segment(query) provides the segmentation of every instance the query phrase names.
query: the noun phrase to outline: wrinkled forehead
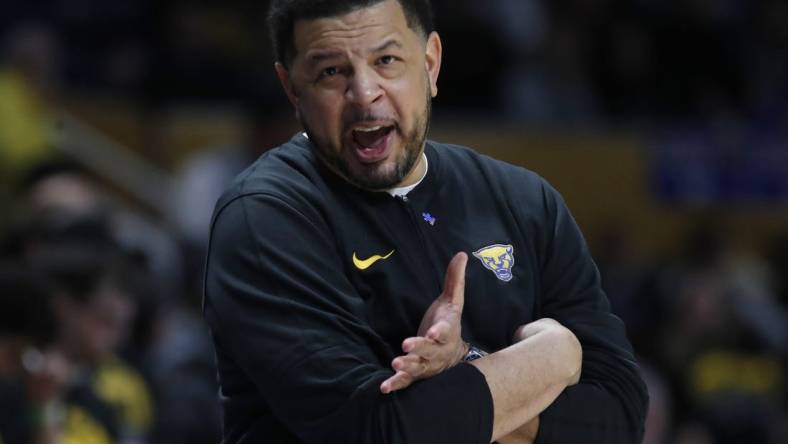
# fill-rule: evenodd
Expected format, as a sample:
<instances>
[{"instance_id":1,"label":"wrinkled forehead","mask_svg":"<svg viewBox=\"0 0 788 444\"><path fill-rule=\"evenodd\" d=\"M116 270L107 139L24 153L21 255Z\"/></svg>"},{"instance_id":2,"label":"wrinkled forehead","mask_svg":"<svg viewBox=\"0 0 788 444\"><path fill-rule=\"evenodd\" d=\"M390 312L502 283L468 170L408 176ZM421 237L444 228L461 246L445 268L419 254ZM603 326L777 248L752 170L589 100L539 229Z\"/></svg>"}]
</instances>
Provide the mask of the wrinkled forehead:
<instances>
[{"instance_id":1,"label":"wrinkled forehead","mask_svg":"<svg viewBox=\"0 0 788 444\"><path fill-rule=\"evenodd\" d=\"M371 50L385 41L393 39L400 41L403 45L418 38L416 32L409 28L404 12L398 1L390 0L366 7L362 7L345 14L336 16L311 19L299 19L294 26L294 44L297 58L305 59L317 52L333 51L352 52L366 51Z\"/></svg>"}]
</instances>

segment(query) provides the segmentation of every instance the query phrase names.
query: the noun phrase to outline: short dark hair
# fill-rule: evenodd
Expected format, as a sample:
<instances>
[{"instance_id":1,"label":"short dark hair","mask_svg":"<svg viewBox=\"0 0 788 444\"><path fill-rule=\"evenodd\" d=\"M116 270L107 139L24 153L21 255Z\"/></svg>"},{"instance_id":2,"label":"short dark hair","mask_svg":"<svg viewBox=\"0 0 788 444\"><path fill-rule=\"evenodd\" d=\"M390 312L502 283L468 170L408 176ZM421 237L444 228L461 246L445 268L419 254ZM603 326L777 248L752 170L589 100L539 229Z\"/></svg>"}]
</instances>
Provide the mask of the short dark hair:
<instances>
[{"instance_id":1,"label":"short dark hair","mask_svg":"<svg viewBox=\"0 0 788 444\"><path fill-rule=\"evenodd\" d=\"M385 0L272 0L268 14L268 25L272 44L276 60L288 67L295 56L294 33L295 22L302 19L313 19L337 16L346 14L358 9L369 7L381 3ZM429 0L397 0L403 9L409 27L426 38L434 30L432 10Z\"/></svg>"},{"instance_id":2,"label":"short dark hair","mask_svg":"<svg viewBox=\"0 0 788 444\"><path fill-rule=\"evenodd\" d=\"M41 274L58 294L62 294L78 304L89 304L96 295L96 291L102 283L107 282L122 289L129 290L128 280L135 277L135 271L129 258L125 253L118 249L99 245L93 245L71 242L65 242L39 247L28 260L31 268ZM124 294L132 295L129 291Z\"/></svg>"}]
</instances>

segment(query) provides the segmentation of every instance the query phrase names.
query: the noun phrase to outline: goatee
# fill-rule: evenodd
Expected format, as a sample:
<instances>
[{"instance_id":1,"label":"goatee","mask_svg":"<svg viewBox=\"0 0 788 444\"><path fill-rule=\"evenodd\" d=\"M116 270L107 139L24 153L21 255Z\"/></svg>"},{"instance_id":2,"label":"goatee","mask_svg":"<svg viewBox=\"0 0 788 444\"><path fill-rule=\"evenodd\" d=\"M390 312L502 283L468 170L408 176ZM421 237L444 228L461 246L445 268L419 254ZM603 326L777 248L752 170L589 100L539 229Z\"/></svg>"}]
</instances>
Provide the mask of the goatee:
<instances>
[{"instance_id":1,"label":"goatee","mask_svg":"<svg viewBox=\"0 0 788 444\"><path fill-rule=\"evenodd\" d=\"M386 168L384 164L372 165L365 165L354 168L348 159L354 156L351 150L356 149L343 145L339 150L325 147L314 135L306 123L302 121L305 131L313 145L318 156L329 168L337 173L350 183L360 188L375 191L387 190L397 186L409 175L418 161L428 133L431 114L432 95L428 92L423 113L415 120L414 129L405 135L400 126L396 124L394 130L403 142L403 149L398 154L393 168ZM365 115L353 120L348 126L363 122L380 120L377 116Z\"/></svg>"}]
</instances>

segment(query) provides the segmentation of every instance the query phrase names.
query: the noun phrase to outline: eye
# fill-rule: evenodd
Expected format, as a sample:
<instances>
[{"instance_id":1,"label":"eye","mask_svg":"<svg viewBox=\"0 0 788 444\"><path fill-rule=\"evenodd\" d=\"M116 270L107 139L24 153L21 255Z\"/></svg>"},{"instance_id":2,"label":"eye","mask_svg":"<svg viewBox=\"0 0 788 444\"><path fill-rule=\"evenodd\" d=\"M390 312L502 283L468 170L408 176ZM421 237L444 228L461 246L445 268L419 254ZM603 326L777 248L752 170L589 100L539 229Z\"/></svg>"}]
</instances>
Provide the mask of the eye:
<instances>
[{"instance_id":1,"label":"eye","mask_svg":"<svg viewBox=\"0 0 788 444\"><path fill-rule=\"evenodd\" d=\"M319 77L321 78L334 76L339 73L339 71L337 67L332 66L324 69L321 71Z\"/></svg>"},{"instance_id":2,"label":"eye","mask_svg":"<svg viewBox=\"0 0 788 444\"><path fill-rule=\"evenodd\" d=\"M397 58L391 55L383 55L379 60L379 64L385 65L389 65L394 63L397 59Z\"/></svg>"}]
</instances>

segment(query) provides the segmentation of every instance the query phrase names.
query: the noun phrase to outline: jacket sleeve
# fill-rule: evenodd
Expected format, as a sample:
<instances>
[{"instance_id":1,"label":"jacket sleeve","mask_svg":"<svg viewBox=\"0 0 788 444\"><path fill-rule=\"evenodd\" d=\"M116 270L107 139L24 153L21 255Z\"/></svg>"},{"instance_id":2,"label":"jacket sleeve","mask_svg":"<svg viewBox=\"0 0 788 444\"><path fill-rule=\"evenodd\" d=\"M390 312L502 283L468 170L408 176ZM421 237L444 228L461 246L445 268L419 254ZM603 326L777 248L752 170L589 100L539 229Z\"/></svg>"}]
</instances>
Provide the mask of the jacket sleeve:
<instances>
[{"instance_id":1,"label":"jacket sleeve","mask_svg":"<svg viewBox=\"0 0 788 444\"><path fill-rule=\"evenodd\" d=\"M255 393L280 421L304 443L488 443L491 435L492 401L484 376L471 365L461 364L437 376L414 384L405 390L386 395L380 393L379 384L392 374L389 364L394 355L390 348L368 324L362 299L347 279L335 240L318 212L305 205L298 209L278 196L257 194L236 198L218 211L212 228L206 272L204 314L217 345L252 383Z\"/></svg>"},{"instance_id":2,"label":"jacket sleeve","mask_svg":"<svg viewBox=\"0 0 788 444\"><path fill-rule=\"evenodd\" d=\"M642 440L648 400L648 395L622 321L610 312L609 302L601 288L599 275L582 234L559 193L543 181L543 202L546 216L541 249L542 290L538 308L540 317L554 318L572 331L580 341L583 351L581 379L579 383L566 389L540 416L540 427L537 444L558 443L636 443Z\"/></svg>"}]
</instances>

